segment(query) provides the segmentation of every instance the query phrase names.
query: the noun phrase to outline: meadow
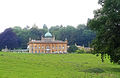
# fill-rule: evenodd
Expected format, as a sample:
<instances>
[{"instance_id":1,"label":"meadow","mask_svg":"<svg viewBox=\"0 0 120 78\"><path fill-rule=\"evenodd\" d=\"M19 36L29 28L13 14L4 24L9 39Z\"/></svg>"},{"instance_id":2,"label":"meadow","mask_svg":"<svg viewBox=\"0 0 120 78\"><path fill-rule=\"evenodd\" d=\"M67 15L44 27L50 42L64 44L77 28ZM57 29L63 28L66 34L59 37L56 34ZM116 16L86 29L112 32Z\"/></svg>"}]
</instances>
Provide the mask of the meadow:
<instances>
[{"instance_id":1,"label":"meadow","mask_svg":"<svg viewBox=\"0 0 120 78\"><path fill-rule=\"evenodd\" d=\"M111 63L110 62L108 58L104 61L106 62L101 62L101 58L100 56L96 57L96 55L88 54L39 54L21 53L16 53L4 52L0 52L0 78L120 78L120 65L115 64Z\"/></svg>"}]
</instances>

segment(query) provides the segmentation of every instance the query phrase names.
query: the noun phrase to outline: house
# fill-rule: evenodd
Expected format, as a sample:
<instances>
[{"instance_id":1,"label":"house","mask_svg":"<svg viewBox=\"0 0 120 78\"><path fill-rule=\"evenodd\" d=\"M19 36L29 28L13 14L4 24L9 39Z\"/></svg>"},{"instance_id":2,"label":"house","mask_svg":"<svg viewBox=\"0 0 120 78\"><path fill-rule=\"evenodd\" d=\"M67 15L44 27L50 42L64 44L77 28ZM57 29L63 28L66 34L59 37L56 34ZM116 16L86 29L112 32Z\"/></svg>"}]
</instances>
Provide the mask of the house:
<instances>
[{"instance_id":1,"label":"house","mask_svg":"<svg viewBox=\"0 0 120 78\"><path fill-rule=\"evenodd\" d=\"M59 40L55 40L55 36L51 36L53 35L48 31L45 35L41 37L41 40L30 40L28 44L29 48L29 53L67 53L67 40L63 41Z\"/></svg>"}]
</instances>

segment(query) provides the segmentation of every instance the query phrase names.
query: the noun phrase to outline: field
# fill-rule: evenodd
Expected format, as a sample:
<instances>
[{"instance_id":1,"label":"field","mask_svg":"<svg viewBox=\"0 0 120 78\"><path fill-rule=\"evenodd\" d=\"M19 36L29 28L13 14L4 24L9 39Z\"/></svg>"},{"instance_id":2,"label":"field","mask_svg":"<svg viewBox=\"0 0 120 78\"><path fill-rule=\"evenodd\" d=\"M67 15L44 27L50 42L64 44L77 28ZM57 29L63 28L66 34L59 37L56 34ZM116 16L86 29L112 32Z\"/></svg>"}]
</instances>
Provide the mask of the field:
<instances>
[{"instance_id":1,"label":"field","mask_svg":"<svg viewBox=\"0 0 120 78\"><path fill-rule=\"evenodd\" d=\"M101 62L100 56L98 57L94 56L96 55L88 54L38 54L20 53L16 53L4 52L0 52L0 78L120 78L120 65L110 63L108 59L103 62Z\"/></svg>"}]
</instances>

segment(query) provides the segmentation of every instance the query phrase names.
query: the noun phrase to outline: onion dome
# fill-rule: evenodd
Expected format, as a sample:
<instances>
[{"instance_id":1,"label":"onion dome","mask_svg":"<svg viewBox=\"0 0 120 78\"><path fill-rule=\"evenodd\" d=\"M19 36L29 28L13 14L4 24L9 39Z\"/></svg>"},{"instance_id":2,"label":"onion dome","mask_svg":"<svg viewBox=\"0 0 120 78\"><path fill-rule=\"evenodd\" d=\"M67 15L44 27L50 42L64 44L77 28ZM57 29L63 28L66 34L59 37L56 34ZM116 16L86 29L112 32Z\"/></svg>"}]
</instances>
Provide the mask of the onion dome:
<instances>
[{"instance_id":1,"label":"onion dome","mask_svg":"<svg viewBox=\"0 0 120 78\"><path fill-rule=\"evenodd\" d=\"M52 37L52 34L48 31L45 35L45 37Z\"/></svg>"}]
</instances>

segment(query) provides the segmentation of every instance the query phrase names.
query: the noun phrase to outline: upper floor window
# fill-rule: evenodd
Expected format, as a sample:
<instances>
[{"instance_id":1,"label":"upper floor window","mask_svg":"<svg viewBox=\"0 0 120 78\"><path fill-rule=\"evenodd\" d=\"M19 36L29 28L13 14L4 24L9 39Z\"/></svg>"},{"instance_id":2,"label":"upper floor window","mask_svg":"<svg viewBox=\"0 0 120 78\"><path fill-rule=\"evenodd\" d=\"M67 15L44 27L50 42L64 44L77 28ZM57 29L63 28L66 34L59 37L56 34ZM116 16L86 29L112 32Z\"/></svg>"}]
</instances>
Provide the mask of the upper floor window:
<instances>
[{"instance_id":1,"label":"upper floor window","mask_svg":"<svg viewBox=\"0 0 120 78\"><path fill-rule=\"evenodd\" d=\"M59 46L59 49L61 49L61 46Z\"/></svg>"},{"instance_id":2,"label":"upper floor window","mask_svg":"<svg viewBox=\"0 0 120 78\"><path fill-rule=\"evenodd\" d=\"M40 46L39 44L39 48L40 50Z\"/></svg>"},{"instance_id":3,"label":"upper floor window","mask_svg":"<svg viewBox=\"0 0 120 78\"><path fill-rule=\"evenodd\" d=\"M35 45L35 49L37 49L37 45Z\"/></svg>"},{"instance_id":4,"label":"upper floor window","mask_svg":"<svg viewBox=\"0 0 120 78\"><path fill-rule=\"evenodd\" d=\"M65 48L63 44L63 50Z\"/></svg>"},{"instance_id":5,"label":"upper floor window","mask_svg":"<svg viewBox=\"0 0 120 78\"><path fill-rule=\"evenodd\" d=\"M57 46L56 44L56 48L57 50Z\"/></svg>"},{"instance_id":6,"label":"upper floor window","mask_svg":"<svg viewBox=\"0 0 120 78\"><path fill-rule=\"evenodd\" d=\"M42 46L42 49L44 49L44 46Z\"/></svg>"},{"instance_id":7,"label":"upper floor window","mask_svg":"<svg viewBox=\"0 0 120 78\"><path fill-rule=\"evenodd\" d=\"M31 45L31 46L33 50L33 45Z\"/></svg>"},{"instance_id":8,"label":"upper floor window","mask_svg":"<svg viewBox=\"0 0 120 78\"><path fill-rule=\"evenodd\" d=\"M52 47L54 50L54 45Z\"/></svg>"}]
</instances>

